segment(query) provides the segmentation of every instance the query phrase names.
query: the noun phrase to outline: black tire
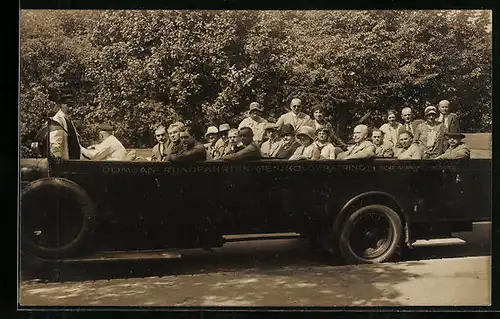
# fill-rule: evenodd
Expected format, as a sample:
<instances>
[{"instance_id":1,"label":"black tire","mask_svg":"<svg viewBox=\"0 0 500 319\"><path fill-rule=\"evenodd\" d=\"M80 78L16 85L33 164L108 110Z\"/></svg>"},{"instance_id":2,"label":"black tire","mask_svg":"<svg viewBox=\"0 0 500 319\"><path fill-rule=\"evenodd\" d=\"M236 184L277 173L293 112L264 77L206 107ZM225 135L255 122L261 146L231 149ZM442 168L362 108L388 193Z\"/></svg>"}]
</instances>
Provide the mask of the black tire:
<instances>
[{"instance_id":1,"label":"black tire","mask_svg":"<svg viewBox=\"0 0 500 319\"><path fill-rule=\"evenodd\" d=\"M403 233L403 228L401 220L399 216L392 208L382 205L369 205L358 209L348 216L342 226L339 241L339 245L340 251L345 261L352 264L367 263L380 263L389 260L397 251L402 239ZM362 221L366 224L358 224ZM383 228L387 225L387 229Z\"/></svg>"},{"instance_id":2,"label":"black tire","mask_svg":"<svg viewBox=\"0 0 500 319\"><path fill-rule=\"evenodd\" d=\"M26 186L21 193L21 248L23 252L41 258L54 258L58 259L69 257L83 253L89 236L92 232L94 216L94 208L91 200L87 193L77 184L69 180L61 178L44 178L35 181Z\"/></svg>"}]
</instances>

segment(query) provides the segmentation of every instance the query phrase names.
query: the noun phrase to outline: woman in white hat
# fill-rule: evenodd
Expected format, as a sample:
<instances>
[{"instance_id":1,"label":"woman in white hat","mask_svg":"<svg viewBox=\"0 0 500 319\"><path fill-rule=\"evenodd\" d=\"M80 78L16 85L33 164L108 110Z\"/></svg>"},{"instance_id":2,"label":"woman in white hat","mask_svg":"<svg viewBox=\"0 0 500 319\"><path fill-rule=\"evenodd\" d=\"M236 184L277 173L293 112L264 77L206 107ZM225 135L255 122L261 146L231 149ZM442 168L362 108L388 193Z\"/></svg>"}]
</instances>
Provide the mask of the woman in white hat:
<instances>
[{"instance_id":1,"label":"woman in white hat","mask_svg":"<svg viewBox=\"0 0 500 319\"><path fill-rule=\"evenodd\" d=\"M444 150L444 141L445 127L443 123L437 121L438 113L436 106L427 106L424 111L426 122L419 124L416 131L415 135L415 139L422 149L423 153L423 159L433 159L443 154Z\"/></svg>"},{"instance_id":2,"label":"woman in white hat","mask_svg":"<svg viewBox=\"0 0 500 319\"><path fill-rule=\"evenodd\" d=\"M265 124L269 122L261 116L263 112L263 108L261 106L258 102L251 102L249 108L248 117L242 120L238 126L238 129L245 127L251 128L254 134L254 138L253 139L256 144L260 146L263 140L264 130Z\"/></svg>"},{"instance_id":3,"label":"woman in white hat","mask_svg":"<svg viewBox=\"0 0 500 319\"><path fill-rule=\"evenodd\" d=\"M320 158L320 152L318 148L314 142L315 138L314 133L314 128L307 126L303 126L298 129L296 136L299 141L300 145L296 150L289 160L316 160Z\"/></svg>"}]
</instances>

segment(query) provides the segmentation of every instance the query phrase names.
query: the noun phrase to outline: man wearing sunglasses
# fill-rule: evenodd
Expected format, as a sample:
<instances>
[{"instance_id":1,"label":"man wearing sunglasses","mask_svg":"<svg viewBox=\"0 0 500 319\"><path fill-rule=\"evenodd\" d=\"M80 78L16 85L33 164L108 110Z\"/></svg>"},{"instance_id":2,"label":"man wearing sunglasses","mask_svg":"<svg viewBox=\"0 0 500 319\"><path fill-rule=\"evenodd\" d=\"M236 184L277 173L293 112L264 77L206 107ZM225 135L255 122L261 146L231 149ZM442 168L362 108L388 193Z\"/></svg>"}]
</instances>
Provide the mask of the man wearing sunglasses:
<instances>
[{"instance_id":1,"label":"man wearing sunglasses","mask_svg":"<svg viewBox=\"0 0 500 319\"><path fill-rule=\"evenodd\" d=\"M159 126L155 131L155 137L158 143L153 147L152 152L151 161L163 161L165 157L166 153L167 142L166 129L164 126Z\"/></svg>"}]
</instances>

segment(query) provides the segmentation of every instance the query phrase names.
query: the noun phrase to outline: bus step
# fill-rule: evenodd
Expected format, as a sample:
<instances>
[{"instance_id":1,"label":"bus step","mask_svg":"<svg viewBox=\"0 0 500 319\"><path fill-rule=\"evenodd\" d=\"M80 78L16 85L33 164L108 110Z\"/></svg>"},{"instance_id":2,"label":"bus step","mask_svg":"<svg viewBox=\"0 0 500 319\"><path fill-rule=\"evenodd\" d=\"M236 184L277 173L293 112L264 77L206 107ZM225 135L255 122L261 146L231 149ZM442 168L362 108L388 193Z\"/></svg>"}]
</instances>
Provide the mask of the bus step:
<instances>
[{"instance_id":1,"label":"bus step","mask_svg":"<svg viewBox=\"0 0 500 319\"><path fill-rule=\"evenodd\" d=\"M166 250L145 250L141 251L111 251L98 253L87 256L75 258L68 258L61 261L67 263L78 262L98 262L102 261L125 260L140 260L163 259L179 259L183 257L178 251Z\"/></svg>"},{"instance_id":2,"label":"bus step","mask_svg":"<svg viewBox=\"0 0 500 319\"><path fill-rule=\"evenodd\" d=\"M467 242L459 238L440 238L438 239L421 240L417 240L411 245L414 247L419 247L438 246L448 246L463 245Z\"/></svg>"}]
</instances>

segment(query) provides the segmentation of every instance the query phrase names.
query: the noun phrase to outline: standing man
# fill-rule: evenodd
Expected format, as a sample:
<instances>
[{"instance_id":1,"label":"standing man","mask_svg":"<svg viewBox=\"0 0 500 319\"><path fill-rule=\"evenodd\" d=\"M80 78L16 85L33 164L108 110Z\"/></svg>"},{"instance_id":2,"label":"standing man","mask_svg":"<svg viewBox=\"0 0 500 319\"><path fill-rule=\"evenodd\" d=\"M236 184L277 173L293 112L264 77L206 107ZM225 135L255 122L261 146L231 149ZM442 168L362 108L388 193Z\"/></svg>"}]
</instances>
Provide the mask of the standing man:
<instances>
[{"instance_id":1,"label":"standing man","mask_svg":"<svg viewBox=\"0 0 500 319\"><path fill-rule=\"evenodd\" d=\"M301 113L302 104L301 100L297 98L293 98L290 104L291 111L280 116L276 124L279 131L282 129L283 125L287 124L291 124L297 133L302 126L308 126L312 127L314 125L311 120L310 116L302 112Z\"/></svg>"},{"instance_id":2,"label":"standing man","mask_svg":"<svg viewBox=\"0 0 500 319\"><path fill-rule=\"evenodd\" d=\"M422 151L420 147L417 143L413 142L413 134L409 131L404 131L400 133L399 138L400 140L398 144L402 146L395 149L395 154L398 159L422 159Z\"/></svg>"},{"instance_id":3,"label":"standing man","mask_svg":"<svg viewBox=\"0 0 500 319\"><path fill-rule=\"evenodd\" d=\"M195 139L193 135L192 129L189 127L184 127L179 133L179 137L182 148L177 154L171 154L168 159L173 162L197 162L206 160L206 151L204 145L200 142Z\"/></svg>"},{"instance_id":4,"label":"standing man","mask_svg":"<svg viewBox=\"0 0 500 319\"><path fill-rule=\"evenodd\" d=\"M78 134L67 114L69 110L65 104L55 105L54 111L56 112L54 116L49 118L50 130L49 136L50 138L50 150L52 155L56 158L67 160L70 159L80 159L81 154L81 150L78 138Z\"/></svg>"},{"instance_id":5,"label":"standing man","mask_svg":"<svg viewBox=\"0 0 500 319\"><path fill-rule=\"evenodd\" d=\"M266 123L266 125L264 129L267 140L262 144L261 149L262 156L265 158L275 158L280 148L281 144L278 138L278 133L276 124L272 123Z\"/></svg>"},{"instance_id":6,"label":"standing man","mask_svg":"<svg viewBox=\"0 0 500 319\"><path fill-rule=\"evenodd\" d=\"M444 134L448 139L448 149L441 155L435 158L438 159L470 159L470 150L463 141L463 138L465 138L465 135L460 133L453 133L449 132Z\"/></svg>"},{"instance_id":7,"label":"standing man","mask_svg":"<svg viewBox=\"0 0 500 319\"><path fill-rule=\"evenodd\" d=\"M155 131L155 137L158 143L153 147L152 152L151 161L163 161L165 156L167 145L167 134L166 130L164 126L159 126Z\"/></svg>"},{"instance_id":8,"label":"standing man","mask_svg":"<svg viewBox=\"0 0 500 319\"><path fill-rule=\"evenodd\" d=\"M365 124L360 124L355 127L353 133L353 139L356 144L349 146L347 151L340 153L337 158L341 160L351 159L370 158L375 156L375 145L367 139L368 137L368 128Z\"/></svg>"},{"instance_id":9,"label":"standing man","mask_svg":"<svg viewBox=\"0 0 500 319\"><path fill-rule=\"evenodd\" d=\"M261 153L259 148L255 142L253 142L253 133L251 129L247 127L243 127L245 128L240 129L239 134L243 147L242 149L233 154L226 155L222 157L223 160L230 161L239 161L256 160L261 158Z\"/></svg>"},{"instance_id":10,"label":"standing man","mask_svg":"<svg viewBox=\"0 0 500 319\"><path fill-rule=\"evenodd\" d=\"M400 134L405 131L412 133L412 136L415 136L416 130L418 126L419 125L425 121L421 119L415 119L414 121L414 117L413 110L409 107L404 107L401 112L401 116L404 122L401 127L399 133ZM416 140L413 141L416 142Z\"/></svg>"},{"instance_id":11,"label":"standing man","mask_svg":"<svg viewBox=\"0 0 500 319\"><path fill-rule=\"evenodd\" d=\"M119 161L124 160L127 155L127 151L120 141L113 135L113 128L110 124L104 123L99 126L99 137L100 143L96 145L92 146L88 148L81 147L81 151L83 155L87 158L91 160L117 160Z\"/></svg>"},{"instance_id":12,"label":"standing man","mask_svg":"<svg viewBox=\"0 0 500 319\"><path fill-rule=\"evenodd\" d=\"M261 145L263 139L264 131L264 126L268 121L261 117L263 110L262 106L257 102L250 103L248 114L249 116L241 121L241 122L238 126L238 130L244 127L248 127L252 129L254 136L254 141L257 145Z\"/></svg>"},{"instance_id":13,"label":"standing man","mask_svg":"<svg viewBox=\"0 0 500 319\"><path fill-rule=\"evenodd\" d=\"M443 100L439 102L438 107L440 113L438 119L437 117L437 121L443 123L445 127L445 132L454 133L458 133L459 131L459 120L457 114L450 112L450 102L447 100Z\"/></svg>"},{"instance_id":14,"label":"standing man","mask_svg":"<svg viewBox=\"0 0 500 319\"><path fill-rule=\"evenodd\" d=\"M380 129L373 129L371 139L372 143L376 146L375 153L375 157L389 158L393 157L394 154L393 149L394 145L388 140L383 138L384 134Z\"/></svg>"},{"instance_id":15,"label":"standing man","mask_svg":"<svg viewBox=\"0 0 500 319\"><path fill-rule=\"evenodd\" d=\"M444 152L444 138L445 128L443 123L437 121L437 110L435 106L427 106L425 112L426 122L422 123L417 127L415 140L416 139L423 151L423 159L431 159L435 158L440 155Z\"/></svg>"}]
</instances>

